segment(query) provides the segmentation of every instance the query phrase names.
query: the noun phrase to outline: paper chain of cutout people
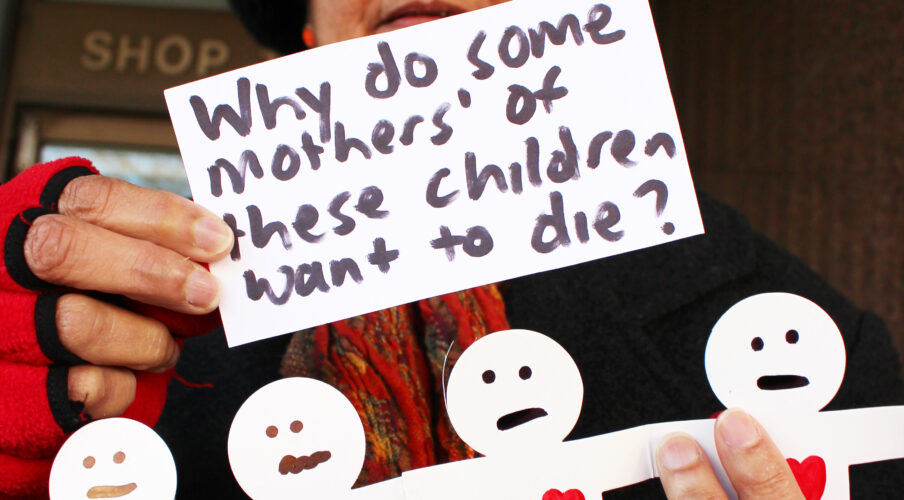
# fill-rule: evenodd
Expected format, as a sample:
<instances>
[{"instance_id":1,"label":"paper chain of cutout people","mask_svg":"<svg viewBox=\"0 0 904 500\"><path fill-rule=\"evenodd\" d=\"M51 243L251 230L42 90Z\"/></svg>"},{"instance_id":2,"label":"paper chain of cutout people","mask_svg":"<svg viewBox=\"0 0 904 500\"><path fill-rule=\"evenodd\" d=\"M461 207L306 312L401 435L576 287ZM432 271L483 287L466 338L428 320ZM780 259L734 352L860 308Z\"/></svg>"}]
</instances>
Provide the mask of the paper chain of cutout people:
<instances>
[{"instance_id":1,"label":"paper chain of cutout people","mask_svg":"<svg viewBox=\"0 0 904 500\"><path fill-rule=\"evenodd\" d=\"M686 431L702 444L728 492L733 493L718 460L713 442L713 419L653 424L563 443L579 417L584 389L576 364L561 346L542 334L525 330L510 330L483 337L465 350L452 370L447 387L447 407L452 424L462 439L484 457L408 471L402 477L352 490L364 460L365 440L362 424L353 406L337 389L314 379L292 378L275 381L252 394L236 414L228 438L229 463L240 486L255 500L295 497L398 500L493 499L581 500L600 497L600 493L657 477L652 451L667 433ZM799 475L807 475L807 500L849 499L848 466L904 457L904 406L819 412L835 395L843 379L846 357L841 333L826 312L805 298L783 292L751 296L729 309L714 326L706 348L705 369L713 391L725 406L744 408L762 423ZM60 450L50 475L50 496L53 500L95 498L161 499L175 496L176 474L171 455L162 440L146 426L126 419L109 419L91 423L73 435Z\"/></svg>"}]
</instances>

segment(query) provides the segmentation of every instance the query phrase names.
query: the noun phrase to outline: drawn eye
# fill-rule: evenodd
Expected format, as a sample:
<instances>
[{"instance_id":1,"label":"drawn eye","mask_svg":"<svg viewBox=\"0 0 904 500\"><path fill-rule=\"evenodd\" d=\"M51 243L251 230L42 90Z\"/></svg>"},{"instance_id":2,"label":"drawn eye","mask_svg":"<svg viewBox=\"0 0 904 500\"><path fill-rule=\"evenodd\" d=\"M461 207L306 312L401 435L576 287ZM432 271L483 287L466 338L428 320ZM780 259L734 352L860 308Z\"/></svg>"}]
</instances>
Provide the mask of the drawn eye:
<instances>
[{"instance_id":1,"label":"drawn eye","mask_svg":"<svg viewBox=\"0 0 904 500\"><path fill-rule=\"evenodd\" d=\"M525 380L529 379L532 375L532 371L530 367L528 366L522 366L519 371L519 375L521 379Z\"/></svg>"},{"instance_id":2,"label":"drawn eye","mask_svg":"<svg viewBox=\"0 0 904 500\"><path fill-rule=\"evenodd\" d=\"M761 351L764 347L764 341L759 337L755 337L751 342L751 348L755 351Z\"/></svg>"},{"instance_id":3,"label":"drawn eye","mask_svg":"<svg viewBox=\"0 0 904 500\"><path fill-rule=\"evenodd\" d=\"M119 464L123 463L126 457L124 452L120 451L119 450L116 454L115 452L113 459L114 463Z\"/></svg>"},{"instance_id":4,"label":"drawn eye","mask_svg":"<svg viewBox=\"0 0 904 500\"><path fill-rule=\"evenodd\" d=\"M272 425L267 427L266 431L266 435L270 438L275 438L278 434L278 428Z\"/></svg>"},{"instance_id":5,"label":"drawn eye","mask_svg":"<svg viewBox=\"0 0 904 500\"><path fill-rule=\"evenodd\" d=\"M91 456L87 456L83 461L83 465L86 469L90 469L94 466L96 462L95 458Z\"/></svg>"},{"instance_id":6,"label":"drawn eye","mask_svg":"<svg viewBox=\"0 0 904 500\"><path fill-rule=\"evenodd\" d=\"M293 433L297 433L301 431L303 429L303 425L301 421L297 420L294 420L290 425L290 429Z\"/></svg>"},{"instance_id":7,"label":"drawn eye","mask_svg":"<svg viewBox=\"0 0 904 500\"><path fill-rule=\"evenodd\" d=\"M494 372L491 370L486 370L482 375L482 379L486 384L490 384L494 382L496 377Z\"/></svg>"},{"instance_id":8,"label":"drawn eye","mask_svg":"<svg viewBox=\"0 0 904 500\"><path fill-rule=\"evenodd\" d=\"M796 344L799 340L799 333L795 330L792 329L787 332L785 336L786 341L790 344Z\"/></svg>"}]
</instances>

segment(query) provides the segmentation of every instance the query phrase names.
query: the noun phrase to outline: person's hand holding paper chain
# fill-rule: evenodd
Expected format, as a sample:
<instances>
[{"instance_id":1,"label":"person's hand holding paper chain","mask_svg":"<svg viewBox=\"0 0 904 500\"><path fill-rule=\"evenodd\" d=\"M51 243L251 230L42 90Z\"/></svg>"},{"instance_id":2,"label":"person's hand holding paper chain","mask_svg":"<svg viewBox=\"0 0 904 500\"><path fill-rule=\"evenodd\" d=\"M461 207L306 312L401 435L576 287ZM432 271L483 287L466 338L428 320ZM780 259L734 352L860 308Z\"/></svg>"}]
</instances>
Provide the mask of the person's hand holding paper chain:
<instances>
[{"instance_id":1,"label":"person's hand holding paper chain","mask_svg":"<svg viewBox=\"0 0 904 500\"><path fill-rule=\"evenodd\" d=\"M72 157L33 167L0 188L2 200L3 267L0 271L0 296L9 314L0 343L0 390L4 403L0 427L0 494L29 493L45 481L52 456L67 436L89 420L124 415L153 426L164 404L166 387L181 350L175 337L208 333L219 321L213 310L218 306L218 283L201 264L223 258L233 243L228 227L208 211L174 194L137 187L116 179L100 176L87 160Z\"/></svg>"},{"instance_id":2,"label":"person's hand holding paper chain","mask_svg":"<svg viewBox=\"0 0 904 500\"><path fill-rule=\"evenodd\" d=\"M274 381L253 393L236 413L228 433L227 447L231 471L244 492L254 500L273 500L298 495L320 498L353 498L359 500L452 500L460 498L504 500L580 500L610 496L611 491L660 477L668 497L674 500L699 498L804 499L793 470L761 425L738 408L725 411L716 419L656 423L574 440L565 439L582 409L583 385L579 370L568 353L552 339L535 331L512 329L485 336L470 345L452 367L443 401L456 434L482 457L404 470L400 476L352 488L365 464L365 430L361 418L347 397L336 387L314 378L290 377ZM818 498L810 487L807 498Z\"/></svg>"}]
</instances>

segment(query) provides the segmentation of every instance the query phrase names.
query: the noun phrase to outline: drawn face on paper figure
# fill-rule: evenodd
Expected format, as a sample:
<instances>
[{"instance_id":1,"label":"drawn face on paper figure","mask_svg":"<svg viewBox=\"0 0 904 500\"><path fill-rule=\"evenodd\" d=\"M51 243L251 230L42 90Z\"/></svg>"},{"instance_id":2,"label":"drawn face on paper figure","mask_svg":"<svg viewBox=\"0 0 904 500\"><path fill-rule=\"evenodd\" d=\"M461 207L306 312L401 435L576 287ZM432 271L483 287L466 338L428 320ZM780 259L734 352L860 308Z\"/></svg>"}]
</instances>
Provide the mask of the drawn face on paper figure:
<instances>
[{"instance_id":1,"label":"drawn face on paper figure","mask_svg":"<svg viewBox=\"0 0 904 500\"><path fill-rule=\"evenodd\" d=\"M52 500L81 500L101 498L121 498L127 500L171 499L175 497L177 480L176 469L170 450L158 434L140 422L122 418L112 418L95 421L85 426L72 435L63 445L57 455L52 466L49 483L49 495Z\"/></svg>"},{"instance_id":2,"label":"drawn face on paper figure","mask_svg":"<svg viewBox=\"0 0 904 500\"><path fill-rule=\"evenodd\" d=\"M264 386L248 398L235 415L228 437L228 456L233 473L239 484L250 497L256 500L280 499L290 497L331 498L338 492L349 490L358 476L364 461L365 439L362 423L356 410L343 394L328 384L314 379L294 377L276 381Z\"/></svg>"},{"instance_id":3,"label":"drawn face on paper figure","mask_svg":"<svg viewBox=\"0 0 904 500\"><path fill-rule=\"evenodd\" d=\"M789 413L818 412L831 401L841 384L845 370L846 356L842 337L835 323L825 311L808 299L788 293L766 293L744 299L729 309L714 326L706 347L705 364L708 379L715 394L726 407L739 407L749 411L760 411Z\"/></svg>"},{"instance_id":4,"label":"drawn face on paper figure","mask_svg":"<svg viewBox=\"0 0 904 500\"><path fill-rule=\"evenodd\" d=\"M478 340L464 351L452 369L447 388L447 408L451 423L460 437L470 446L484 455L495 455L536 449L540 446L558 443L564 440L578 419L583 399L583 384L577 367L568 353L556 342L543 334L526 330L509 330L491 334Z\"/></svg>"}]
</instances>

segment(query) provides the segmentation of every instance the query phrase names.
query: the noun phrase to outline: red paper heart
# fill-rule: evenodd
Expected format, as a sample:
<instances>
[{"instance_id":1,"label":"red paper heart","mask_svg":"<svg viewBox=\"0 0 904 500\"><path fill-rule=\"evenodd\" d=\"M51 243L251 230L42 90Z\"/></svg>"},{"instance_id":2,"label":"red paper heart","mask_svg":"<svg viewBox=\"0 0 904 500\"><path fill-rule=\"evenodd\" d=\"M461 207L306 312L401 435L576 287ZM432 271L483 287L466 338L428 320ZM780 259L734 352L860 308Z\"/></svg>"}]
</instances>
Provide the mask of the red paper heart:
<instances>
[{"instance_id":1,"label":"red paper heart","mask_svg":"<svg viewBox=\"0 0 904 500\"><path fill-rule=\"evenodd\" d=\"M826 468L824 460L820 457L816 456L809 456L801 462L789 457L787 461L797 482L803 493L806 500L820 500L824 492L826 483Z\"/></svg>"},{"instance_id":2,"label":"red paper heart","mask_svg":"<svg viewBox=\"0 0 904 500\"><path fill-rule=\"evenodd\" d=\"M556 489L551 489L543 494L542 500L585 500L585 498L581 491L576 489L572 489L568 490L564 493Z\"/></svg>"}]
</instances>

